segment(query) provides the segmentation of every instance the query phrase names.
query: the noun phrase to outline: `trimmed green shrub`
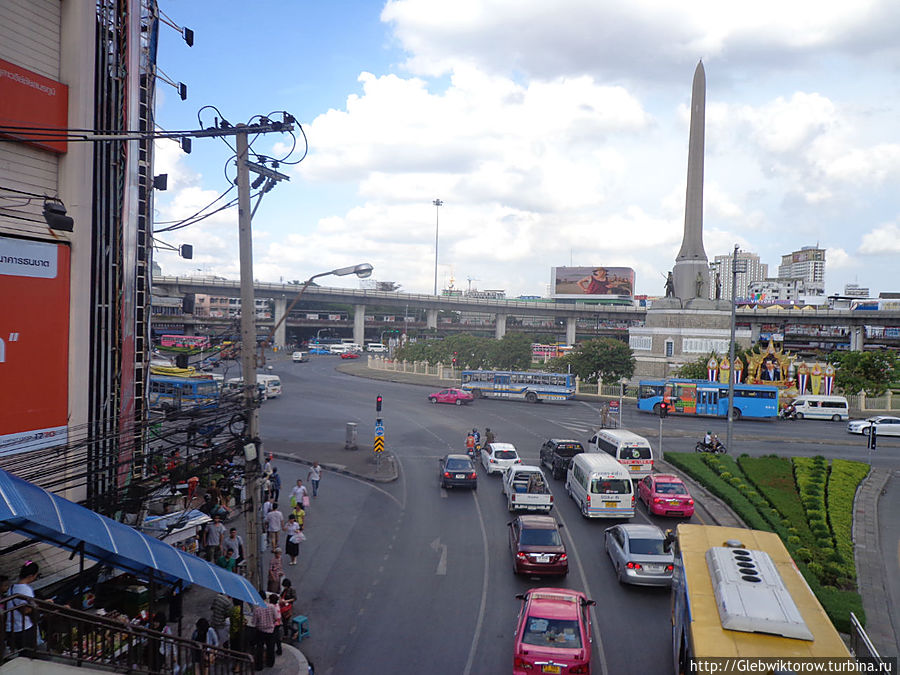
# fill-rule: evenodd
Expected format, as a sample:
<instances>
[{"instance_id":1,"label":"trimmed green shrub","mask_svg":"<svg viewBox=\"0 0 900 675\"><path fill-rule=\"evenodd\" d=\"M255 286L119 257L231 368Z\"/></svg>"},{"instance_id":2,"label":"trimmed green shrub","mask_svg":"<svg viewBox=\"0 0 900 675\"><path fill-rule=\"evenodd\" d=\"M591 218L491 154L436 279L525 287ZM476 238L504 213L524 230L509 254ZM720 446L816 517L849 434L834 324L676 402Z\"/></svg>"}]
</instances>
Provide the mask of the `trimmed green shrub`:
<instances>
[{"instance_id":1,"label":"trimmed green shrub","mask_svg":"<svg viewBox=\"0 0 900 675\"><path fill-rule=\"evenodd\" d=\"M827 486L827 511L830 520L836 547L843 560L845 573L852 579L856 578L853 550L852 533L853 501L859 484L869 472L868 464L840 459L834 459Z\"/></svg>"}]
</instances>

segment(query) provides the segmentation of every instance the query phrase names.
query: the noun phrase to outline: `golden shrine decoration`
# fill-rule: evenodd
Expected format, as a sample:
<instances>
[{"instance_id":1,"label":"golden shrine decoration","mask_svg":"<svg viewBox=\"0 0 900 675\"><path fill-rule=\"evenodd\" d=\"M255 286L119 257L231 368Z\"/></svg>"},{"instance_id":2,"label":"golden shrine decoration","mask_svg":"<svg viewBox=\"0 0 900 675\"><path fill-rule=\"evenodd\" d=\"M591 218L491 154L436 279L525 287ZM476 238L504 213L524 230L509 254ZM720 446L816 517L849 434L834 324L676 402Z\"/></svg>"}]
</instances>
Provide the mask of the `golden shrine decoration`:
<instances>
[{"instance_id":1,"label":"golden shrine decoration","mask_svg":"<svg viewBox=\"0 0 900 675\"><path fill-rule=\"evenodd\" d=\"M771 338L765 351L749 355L745 381L750 384L770 384L783 387L794 385L793 379L790 374L791 366L797 356L786 354L780 349L776 349Z\"/></svg>"}]
</instances>

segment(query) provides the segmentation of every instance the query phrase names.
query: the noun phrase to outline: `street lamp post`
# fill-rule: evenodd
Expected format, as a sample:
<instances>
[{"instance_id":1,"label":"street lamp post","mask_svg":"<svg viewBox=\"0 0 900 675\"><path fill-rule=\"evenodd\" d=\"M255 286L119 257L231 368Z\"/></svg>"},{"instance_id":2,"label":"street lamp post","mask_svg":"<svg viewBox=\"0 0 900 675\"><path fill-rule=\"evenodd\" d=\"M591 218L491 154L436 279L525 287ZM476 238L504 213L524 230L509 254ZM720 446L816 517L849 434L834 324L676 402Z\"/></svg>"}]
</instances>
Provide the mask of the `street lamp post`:
<instances>
[{"instance_id":1,"label":"street lamp post","mask_svg":"<svg viewBox=\"0 0 900 675\"><path fill-rule=\"evenodd\" d=\"M435 258L434 281L434 295L438 296L438 245L439 223L439 208L443 205L443 201L440 199L434 199L432 203L436 208L436 217L435 240Z\"/></svg>"},{"instance_id":2,"label":"street lamp post","mask_svg":"<svg viewBox=\"0 0 900 675\"><path fill-rule=\"evenodd\" d=\"M738 272L746 273L746 260L738 260L739 245L735 244L734 248L732 262L731 307L729 359L730 367L729 373L727 431L726 448L732 448L733 432L734 392L735 366L735 344L736 322L736 284Z\"/></svg>"}]
</instances>

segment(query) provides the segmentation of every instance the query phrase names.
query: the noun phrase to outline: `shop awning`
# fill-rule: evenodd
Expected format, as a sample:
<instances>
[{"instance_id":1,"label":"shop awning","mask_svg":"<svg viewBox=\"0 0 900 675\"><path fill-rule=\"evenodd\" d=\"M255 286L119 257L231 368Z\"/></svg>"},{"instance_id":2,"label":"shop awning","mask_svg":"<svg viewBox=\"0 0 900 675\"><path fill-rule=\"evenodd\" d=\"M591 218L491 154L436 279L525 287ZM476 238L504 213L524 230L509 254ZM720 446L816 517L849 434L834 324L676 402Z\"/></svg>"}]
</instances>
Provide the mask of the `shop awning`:
<instances>
[{"instance_id":1,"label":"shop awning","mask_svg":"<svg viewBox=\"0 0 900 675\"><path fill-rule=\"evenodd\" d=\"M259 594L248 580L127 526L44 490L5 471L0 470L0 531L14 531L30 538L72 551L83 552L84 556L135 575L140 578L170 584L180 581L201 586L256 605L263 604Z\"/></svg>"}]
</instances>

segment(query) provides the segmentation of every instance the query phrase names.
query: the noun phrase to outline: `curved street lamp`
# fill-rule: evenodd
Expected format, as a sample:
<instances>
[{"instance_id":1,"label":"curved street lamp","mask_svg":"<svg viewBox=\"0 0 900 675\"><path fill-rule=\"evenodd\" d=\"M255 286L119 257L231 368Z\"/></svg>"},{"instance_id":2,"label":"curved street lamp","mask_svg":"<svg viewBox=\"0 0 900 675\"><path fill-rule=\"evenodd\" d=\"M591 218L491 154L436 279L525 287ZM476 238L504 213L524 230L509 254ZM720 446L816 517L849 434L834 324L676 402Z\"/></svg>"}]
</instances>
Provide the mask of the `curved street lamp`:
<instances>
[{"instance_id":1,"label":"curved street lamp","mask_svg":"<svg viewBox=\"0 0 900 675\"><path fill-rule=\"evenodd\" d=\"M370 263L361 263L353 266L344 267L321 273L312 276L305 281L301 289L286 309L282 317L273 325L262 346L263 350L270 345L273 337L277 329L286 319L305 291L314 280L321 277L330 275L339 276L346 276L354 273L358 278L367 278L372 275L373 267ZM264 365L265 361L265 351L260 362Z\"/></svg>"}]
</instances>

